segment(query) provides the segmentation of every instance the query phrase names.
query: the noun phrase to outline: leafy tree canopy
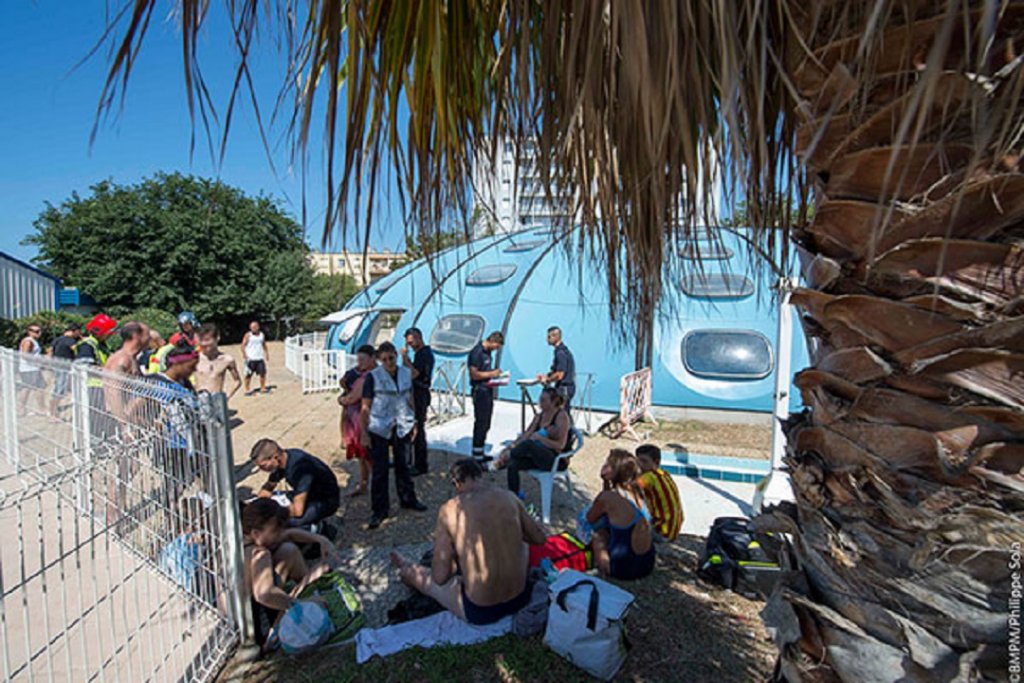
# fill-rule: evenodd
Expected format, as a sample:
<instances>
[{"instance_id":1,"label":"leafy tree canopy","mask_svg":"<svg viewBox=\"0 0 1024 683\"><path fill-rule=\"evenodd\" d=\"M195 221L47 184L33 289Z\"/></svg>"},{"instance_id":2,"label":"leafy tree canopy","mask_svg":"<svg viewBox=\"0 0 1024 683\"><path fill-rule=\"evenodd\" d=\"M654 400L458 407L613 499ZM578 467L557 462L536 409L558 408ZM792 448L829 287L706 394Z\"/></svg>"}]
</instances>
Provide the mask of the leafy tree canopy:
<instances>
[{"instance_id":1,"label":"leafy tree canopy","mask_svg":"<svg viewBox=\"0 0 1024 683\"><path fill-rule=\"evenodd\" d=\"M306 316L310 321L314 321L328 314L338 310L361 289L353 277L340 273L331 274L317 273L313 279L313 287Z\"/></svg>"},{"instance_id":2,"label":"leafy tree canopy","mask_svg":"<svg viewBox=\"0 0 1024 683\"><path fill-rule=\"evenodd\" d=\"M313 288L313 273L309 264L301 227L269 197L252 197L219 181L178 174L159 174L133 185L121 185L108 180L92 185L89 196L74 194L58 206L48 204L34 224L35 233L24 241L40 249L36 262L72 286L80 288L108 308L124 310L152 308L175 312L190 309L202 320L223 320L245 316L282 316L305 314Z\"/></svg>"}]
</instances>

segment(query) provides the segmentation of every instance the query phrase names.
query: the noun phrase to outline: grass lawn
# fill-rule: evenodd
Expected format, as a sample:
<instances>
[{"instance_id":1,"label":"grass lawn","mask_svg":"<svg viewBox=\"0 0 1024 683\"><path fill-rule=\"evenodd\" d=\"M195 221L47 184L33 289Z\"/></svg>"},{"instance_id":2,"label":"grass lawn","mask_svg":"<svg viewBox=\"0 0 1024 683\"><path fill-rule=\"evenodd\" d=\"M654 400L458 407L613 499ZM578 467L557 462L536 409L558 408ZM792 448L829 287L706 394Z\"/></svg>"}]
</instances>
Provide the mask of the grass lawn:
<instances>
[{"instance_id":1,"label":"grass lawn","mask_svg":"<svg viewBox=\"0 0 1024 683\"><path fill-rule=\"evenodd\" d=\"M339 682L373 681L378 682L398 682L411 681L436 682L533 681L556 680L566 683L591 680L585 674L543 646L541 636L525 639L507 636L473 646L450 646L428 649L416 648L385 659L375 658L363 665L355 664L355 646L351 645L320 651L315 657L303 658L276 657L259 670L250 672L250 681Z\"/></svg>"},{"instance_id":2,"label":"grass lawn","mask_svg":"<svg viewBox=\"0 0 1024 683\"><path fill-rule=\"evenodd\" d=\"M656 573L642 581L618 584L637 596L625 622L631 647L625 665L615 680L660 682L665 681L765 681L770 675L776 654L758 615L763 604L695 581L693 566L704 539L687 536L668 546L660 546ZM509 636L476 645L411 650L384 659L376 658L362 665L356 664L354 645L325 649L309 655L291 657L278 653L248 666L243 679L249 682L376 681L501 681L505 683L541 681L586 681L594 680L543 646L541 636L525 639Z\"/></svg>"}]
</instances>

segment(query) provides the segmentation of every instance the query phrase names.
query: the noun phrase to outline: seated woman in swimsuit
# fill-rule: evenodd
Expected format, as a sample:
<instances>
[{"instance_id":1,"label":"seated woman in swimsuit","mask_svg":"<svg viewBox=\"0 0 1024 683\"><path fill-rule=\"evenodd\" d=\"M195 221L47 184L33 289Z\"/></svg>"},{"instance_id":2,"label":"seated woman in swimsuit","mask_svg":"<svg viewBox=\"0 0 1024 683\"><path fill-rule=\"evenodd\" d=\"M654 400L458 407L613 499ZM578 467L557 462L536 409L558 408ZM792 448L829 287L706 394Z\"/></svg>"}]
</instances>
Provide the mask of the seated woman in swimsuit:
<instances>
[{"instance_id":1,"label":"seated woman in swimsuit","mask_svg":"<svg viewBox=\"0 0 1024 683\"><path fill-rule=\"evenodd\" d=\"M256 601L270 609L283 612L290 608L304 587L330 570L326 562L319 562L312 567L308 566L297 544L319 544L322 556L332 561L339 559L335 545L325 537L297 528L288 528L289 511L273 499L260 498L245 506L242 513L246 580ZM290 592L284 589L294 582Z\"/></svg>"},{"instance_id":2,"label":"seated woman in swimsuit","mask_svg":"<svg viewBox=\"0 0 1024 683\"><path fill-rule=\"evenodd\" d=\"M643 493L636 482L641 471L634 455L622 449L612 449L601 470L601 476L604 482L604 489L596 498L586 514L586 520L594 529L591 543L595 565L602 574L619 580L632 580L642 578L650 574L655 565L655 550L652 540L650 518L645 505Z\"/></svg>"},{"instance_id":3,"label":"seated woman in swimsuit","mask_svg":"<svg viewBox=\"0 0 1024 683\"><path fill-rule=\"evenodd\" d=\"M548 387L542 391L539 401L540 411L523 434L502 451L498 458L490 464L492 471L508 467L507 481L509 490L518 495L521 493L520 484L520 472L527 470L540 470L549 471L557 456L565 450L571 428L571 421L564 408L564 397L560 395L554 387Z\"/></svg>"}]
</instances>

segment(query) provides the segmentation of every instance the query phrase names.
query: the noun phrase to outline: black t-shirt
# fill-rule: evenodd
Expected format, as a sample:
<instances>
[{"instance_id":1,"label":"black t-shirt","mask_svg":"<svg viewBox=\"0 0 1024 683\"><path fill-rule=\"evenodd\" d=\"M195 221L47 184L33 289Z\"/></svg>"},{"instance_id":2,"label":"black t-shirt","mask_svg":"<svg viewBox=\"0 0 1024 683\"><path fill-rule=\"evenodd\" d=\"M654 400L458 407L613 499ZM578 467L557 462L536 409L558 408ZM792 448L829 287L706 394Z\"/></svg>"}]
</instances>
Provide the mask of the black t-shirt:
<instances>
[{"instance_id":1,"label":"black t-shirt","mask_svg":"<svg viewBox=\"0 0 1024 683\"><path fill-rule=\"evenodd\" d=\"M414 388L421 390L429 390L431 387L435 361L434 354L429 346L425 345L415 352L412 364L419 374L413 381Z\"/></svg>"},{"instance_id":2,"label":"black t-shirt","mask_svg":"<svg viewBox=\"0 0 1024 683\"><path fill-rule=\"evenodd\" d=\"M567 386L574 386L575 382L575 368L574 357L564 343L559 343L554 349L554 354L551 372L564 372L563 378L556 382L556 387Z\"/></svg>"},{"instance_id":3,"label":"black t-shirt","mask_svg":"<svg viewBox=\"0 0 1024 683\"><path fill-rule=\"evenodd\" d=\"M78 341L72 337L61 335L53 342L52 347L53 357L70 360L75 358L74 346Z\"/></svg>"},{"instance_id":4,"label":"black t-shirt","mask_svg":"<svg viewBox=\"0 0 1024 683\"><path fill-rule=\"evenodd\" d=\"M300 449L286 449L287 461L284 468L271 473L269 480L274 486L283 478L296 493L308 493L308 500L338 501L339 495L339 488L335 474L325 463L316 457Z\"/></svg>"},{"instance_id":5,"label":"black t-shirt","mask_svg":"<svg viewBox=\"0 0 1024 683\"><path fill-rule=\"evenodd\" d=\"M468 366L476 369L481 372L489 372L492 368L492 354L485 349L481 341L473 347L468 356ZM471 379L471 385L476 386L486 385L489 380L485 379L475 380Z\"/></svg>"}]
</instances>

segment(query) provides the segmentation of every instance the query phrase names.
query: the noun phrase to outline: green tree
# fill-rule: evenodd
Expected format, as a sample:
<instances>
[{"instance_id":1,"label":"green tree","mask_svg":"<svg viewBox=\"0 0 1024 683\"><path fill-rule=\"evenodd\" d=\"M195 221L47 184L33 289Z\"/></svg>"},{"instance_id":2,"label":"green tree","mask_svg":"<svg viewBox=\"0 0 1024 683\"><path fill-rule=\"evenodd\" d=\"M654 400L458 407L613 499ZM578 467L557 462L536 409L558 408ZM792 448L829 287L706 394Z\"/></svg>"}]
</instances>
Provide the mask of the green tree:
<instances>
[{"instance_id":1,"label":"green tree","mask_svg":"<svg viewBox=\"0 0 1024 683\"><path fill-rule=\"evenodd\" d=\"M338 310L359 291L359 287L354 278L341 273L329 274L319 273L314 276L311 296L309 298L309 304L305 313L306 319L315 320Z\"/></svg>"},{"instance_id":2,"label":"green tree","mask_svg":"<svg viewBox=\"0 0 1024 683\"><path fill-rule=\"evenodd\" d=\"M275 324L275 337L280 338L293 320L301 318L306 312L314 292L314 274L308 263L306 255L300 251L286 251L271 255L259 284L254 292L254 299L259 302L259 307L253 309L257 317L272 320Z\"/></svg>"},{"instance_id":3,"label":"green tree","mask_svg":"<svg viewBox=\"0 0 1024 683\"><path fill-rule=\"evenodd\" d=\"M34 224L35 233L24 241L40 249L36 261L65 282L90 294L105 307L124 312L144 308L175 312L191 309L202 320L228 321L252 315L299 316L307 309L312 277L301 227L269 197L252 197L219 181L178 174L160 174L133 185L120 185L108 180L94 184L88 197L74 194L58 206L48 204ZM276 286L266 287L271 272ZM284 293L301 295L290 300Z\"/></svg>"}]
</instances>

